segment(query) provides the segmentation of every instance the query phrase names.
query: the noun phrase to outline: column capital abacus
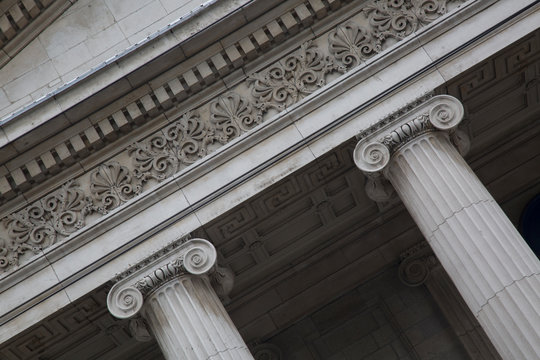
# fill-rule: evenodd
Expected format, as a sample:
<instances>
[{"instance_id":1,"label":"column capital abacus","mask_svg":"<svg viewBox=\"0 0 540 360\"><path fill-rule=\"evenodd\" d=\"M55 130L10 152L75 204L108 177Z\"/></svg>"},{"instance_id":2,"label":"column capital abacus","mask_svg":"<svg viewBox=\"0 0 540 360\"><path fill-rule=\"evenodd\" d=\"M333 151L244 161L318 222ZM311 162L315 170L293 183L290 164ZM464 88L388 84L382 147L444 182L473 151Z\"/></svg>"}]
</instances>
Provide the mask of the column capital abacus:
<instances>
[{"instance_id":1,"label":"column capital abacus","mask_svg":"<svg viewBox=\"0 0 540 360\"><path fill-rule=\"evenodd\" d=\"M107 299L107 306L112 315L121 319L125 319L133 317L141 310L145 297L169 281L183 275L194 275L199 276L212 275L211 283L217 288L216 292L223 296L232 289L233 279L233 273L217 266L217 253L215 248L209 241L202 239L191 239L170 247L165 251L160 251L158 255L153 255L132 267L117 277L117 282L110 290Z\"/></svg>"},{"instance_id":2,"label":"column capital abacus","mask_svg":"<svg viewBox=\"0 0 540 360\"><path fill-rule=\"evenodd\" d=\"M353 154L355 163L359 169L368 174L372 174L383 171L389 163L393 153L403 146L424 133L437 130L442 131L454 132L463 118L464 112L462 104L454 97L447 95L440 95L422 99L399 111L397 116L394 114L362 132L359 136L361 138L356 147Z\"/></svg>"}]
</instances>

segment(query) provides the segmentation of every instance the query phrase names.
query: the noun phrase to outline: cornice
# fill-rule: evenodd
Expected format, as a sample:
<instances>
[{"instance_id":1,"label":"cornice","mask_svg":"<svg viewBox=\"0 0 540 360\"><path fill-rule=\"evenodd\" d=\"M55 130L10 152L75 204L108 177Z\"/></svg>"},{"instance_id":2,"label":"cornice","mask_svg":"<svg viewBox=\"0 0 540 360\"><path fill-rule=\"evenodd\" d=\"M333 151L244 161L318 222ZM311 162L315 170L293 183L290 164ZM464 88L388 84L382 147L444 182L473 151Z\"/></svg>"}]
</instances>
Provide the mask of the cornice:
<instances>
[{"instance_id":1,"label":"cornice","mask_svg":"<svg viewBox=\"0 0 540 360\"><path fill-rule=\"evenodd\" d=\"M112 90L124 94L126 86L135 88L123 97L131 100L120 100L108 107L93 114L86 113L82 114L61 98L67 96L69 101L79 101L81 95L77 93L84 82L90 82L111 66L118 64L122 68L126 67L122 62L124 58L129 59L143 45L148 47L150 43L139 44L132 49L126 50L126 54L110 60L90 73L82 76L77 83L67 84L61 91L11 119L4 120L3 127L8 128L15 122L20 122L29 116L33 123L56 129L63 124L75 123L70 130L56 136L57 140L47 140L36 148L42 151L36 155L37 149L26 150L50 135L33 131L28 141L24 140L24 133L8 136L11 140L3 146L3 155L24 151L21 155L6 159L5 167L0 169L0 202L4 202L33 187L38 183L57 174L59 170L68 168L72 164L88 157L93 152L124 137L128 133L145 126L154 119L178 108L188 106L187 99L192 103L195 96L210 88L220 87L225 88L230 81L233 72L251 62L259 56L311 24L324 18L332 11L339 9L340 5L334 3L325 5L319 0L292 0L277 8L273 17L263 16L264 25L255 28L249 24L224 40L222 31L240 21L227 18L239 16L244 23L248 10L246 6L242 6L227 17L209 28L204 32L213 32L208 37L217 37L218 41L201 52L190 57L140 87L140 77L149 72L149 65L143 66L140 74L130 73L123 81L131 85L118 85ZM201 47L201 44L192 44L202 34L202 30L195 35L180 41L168 31L155 38L153 42L166 37L165 43L175 42L186 54L185 48ZM215 4L215 11L223 14L222 4ZM61 102L60 106L51 104L56 99ZM69 92L74 92L74 96L69 96ZM192 21L199 20L195 15ZM58 112L59 107L66 110ZM41 120L34 119L37 115Z\"/></svg>"},{"instance_id":2,"label":"cornice","mask_svg":"<svg viewBox=\"0 0 540 360\"><path fill-rule=\"evenodd\" d=\"M134 144L121 153L124 164L114 160L103 163L86 175L90 182L90 191L85 190L80 181L73 181L27 207L4 218L7 234L2 243L2 248L6 250L6 269L18 263L18 256L25 252L43 249L53 243L57 243L75 233L79 233L85 225L85 218L88 214L103 215L127 202L132 202L151 182L182 177L183 182L207 172L241 150L238 136L249 130L253 142L268 136L283 127L284 122L274 121L268 126L258 125L258 121L268 108L275 106L279 107L281 100L273 98L262 98L257 91L253 96L259 100L253 103L233 92L223 95L206 105L210 110L209 124L215 126L211 132L207 130L208 123L201 128L201 122L187 112L177 121L147 138L142 142ZM320 54L320 48L313 49L308 41L299 50L288 57L300 63L309 59L319 58L317 65L338 62ZM227 143L219 152L214 151L210 157L206 155L208 151L203 147L210 143L221 145L221 138ZM77 219L67 224L54 219L64 219L63 215L67 211ZM330 69L339 73L341 68L337 66L333 68L325 65L316 70L323 74ZM265 81L264 74L275 65L270 65L258 78L252 77L261 84ZM191 140L185 142L185 136L179 142L178 134L188 134ZM292 115L298 107L294 103L287 112ZM53 199L58 206L50 207L47 199ZM132 164L125 163L125 155L131 156ZM203 156L206 161L203 170L200 160ZM194 155L196 159L192 160L186 154ZM191 126L200 126L196 132ZM333 84L331 88L343 88ZM321 89L325 84L318 82ZM282 101L290 101L287 96ZM156 141L159 146L155 149Z\"/></svg>"},{"instance_id":3,"label":"cornice","mask_svg":"<svg viewBox=\"0 0 540 360\"><path fill-rule=\"evenodd\" d=\"M55 20L77 0L25 0L21 1L13 0L4 0L0 5L0 68L7 64L10 60L35 38L50 24Z\"/></svg>"}]
</instances>

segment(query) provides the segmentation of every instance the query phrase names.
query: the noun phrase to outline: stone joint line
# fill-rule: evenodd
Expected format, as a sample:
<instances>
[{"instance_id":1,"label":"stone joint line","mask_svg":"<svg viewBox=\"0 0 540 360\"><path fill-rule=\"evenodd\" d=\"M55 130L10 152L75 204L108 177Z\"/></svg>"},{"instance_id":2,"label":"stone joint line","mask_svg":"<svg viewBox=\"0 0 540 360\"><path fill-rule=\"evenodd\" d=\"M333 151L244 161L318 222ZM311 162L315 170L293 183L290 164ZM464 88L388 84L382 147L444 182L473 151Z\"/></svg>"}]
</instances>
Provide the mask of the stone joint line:
<instances>
[{"instance_id":1,"label":"stone joint line","mask_svg":"<svg viewBox=\"0 0 540 360\"><path fill-rule=\"evenodd\" d=\"M440 226L446 223L447 223L448 220L452 218L459 213L476 205L478 205L484 203L497 203L493 200L491 199L488 199L484 200L480 200L472 203L466 206L465 206L458 210L453 212L452 214L447 217L445 217L443 221L440 223L436 225L435 229L432 230L432 234L433 233L439 230Z\"/></svg>"},{"instance_id":2,"label":"stone joint line","mask_svg":"<svg viewBox=\"0 0 540 360\"><path fill-rule=\"evenodd\" d=\"M495 298L501 293L514 284L523 280L527 278L530 278L536 276L540 276L540 273L531 273L533 274L523 276L520 279L514 280L509 284L504 286L502 289L494 293L494 295L487 299L486 299L485 303L480 306L480 310L474 315L477 316L490 301Z\"/></svg>"}]
</instances>

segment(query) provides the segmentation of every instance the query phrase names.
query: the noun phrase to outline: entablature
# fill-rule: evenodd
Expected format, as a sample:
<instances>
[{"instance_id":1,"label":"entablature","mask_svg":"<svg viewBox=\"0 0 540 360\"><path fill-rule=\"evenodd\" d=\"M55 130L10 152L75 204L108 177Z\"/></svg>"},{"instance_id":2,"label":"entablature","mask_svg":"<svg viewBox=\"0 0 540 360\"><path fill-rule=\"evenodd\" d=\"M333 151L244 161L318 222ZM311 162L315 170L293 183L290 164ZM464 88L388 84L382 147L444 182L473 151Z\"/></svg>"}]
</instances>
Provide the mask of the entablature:
<instances>
[{"instance_id":1,"label":"entablature","mask_svg":"<svg viewBox=\"0 0 540 360\"><path fill-rule=\"evenodd\" d=\"M76 298L111 278L118 269L118 259L125 263L131 263L210 221L270 185L343 143L406 102L436 88L462 70L453 68L452 61L461 61L469 67L481 60L473 52L482 50L487 57L500 49L507 43L497 43L499 35L517 40L536 28L538 15L524 4L514 4L515 17L500 13L508 4L496 3L490 9L485 2L469 2L429 28L410 35L380 54L364 59L359 51L338 58L327 43L350 31L352 24L342 28L331 22L326 24L326 32L313 34L312 29L302 30L295 39L303 46L289 44L277 50L286 53L278 63L275 58L262 61L246 83L243 75L226 85L225 93L212 89L204 96L193 98L198 115L175 108L150 127L129 133L134 136L115 143L116 151L107 147L83 166L77 183L68 183L44 198L54 200L33 202L21 213L38 214L49 204L50 228L56 237L47 248L38 250L39 255L22 264L1 281L2 290L13 293L26 280L47 273L51 276L31 293L8 304L10 310L1 317L6 325L16 318L21 309L31 310L44 294L54 295L60 303ZM87 226L77 218L55 223L61 216L54 214L56 204L78 206L69 210L86 216ZM304 79L313 89L300 82L270 84L278 74L287 74L284 79ZM463 44L463 36L473 23L482 25L466 35L472 42ZM347 68L348 63L354 64L355 56L363 61L359 66ZM369 21L364 12L356 12L353 16ZM454 45L440 53L441 43ZM520 28L513 27L517 15L520 20ZM6 219L8 228L18 219ZM35 213L31 211L34 204L42 207ZM181 143L188 136L191 142ZM156 104L157 95L150 99ZM284 88L284 93L273 90ZM29 235L33 230L23 229ZM170 94L170 86L164 93Z\"/></svg>"}]
</instances>

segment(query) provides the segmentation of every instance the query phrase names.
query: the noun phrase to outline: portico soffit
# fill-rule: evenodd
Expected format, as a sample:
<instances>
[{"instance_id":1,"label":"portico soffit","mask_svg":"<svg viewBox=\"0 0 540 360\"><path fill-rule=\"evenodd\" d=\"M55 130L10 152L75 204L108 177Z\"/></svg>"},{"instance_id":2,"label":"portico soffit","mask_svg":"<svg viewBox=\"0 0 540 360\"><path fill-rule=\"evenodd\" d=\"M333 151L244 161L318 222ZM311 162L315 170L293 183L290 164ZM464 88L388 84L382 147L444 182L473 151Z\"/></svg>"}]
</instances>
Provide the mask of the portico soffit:
<instances>
[{"instance_id":1,"label":"portico soffit","mask_svg":"<svg viewBox=\"0 0 540 360\"><path fill-rule=\"evenodd\" d=\"M287 108L284 113L256 128L243 138L232 142L187 170L172 175L157 186L113 210L106 216L71 235L69 242L52 246L44 251L46 257L38 257L22 266L2 281L4 290L23 285L22 279L36 273L54 269L57 278L51 281L56 285L35 290L19 303L13 303L13 308L31 308L38 294L55 293L63 287L71 300L83 295L90 289L110 279L118 269L110 262L121 255L122 263L132 263L151 250L159 249L179 235L197 228L250 196L335 147L409 100L444 83L444 71L439 72L426 58L424 50L410 50L416 40L404 41L406 53L391 53L388 58L396 60L383 70L363 68L351 71L338 81L332 83L303 102ZM478 44L488 56L505 45L497 40L497 36L523 37L537 22L532 12L520 18L521 33L508 23L498 33ZM465 49L461 54L445 61L461 60L470 66L481 60L472 57ZM365 87L376 87L383 95L366 94ZM410 79L419 69L424 71L411 86ZM6 322L12 319L16 312L11 312L3 317ZM134 247L143 240L153 236L153 240ZM152 224L144 223L150 213L153 220ZM351 104L350 98L358 99L358 103ZM100 275L91 274L99 268ZM86 276L84 286L79 280ZM444 69L445 62L438 63ZM90 248L102 250L92 252ZM385 103L379 101L385 96ZM392 90L399 88L399 93Z\"/></svg>"}]
</instances>

